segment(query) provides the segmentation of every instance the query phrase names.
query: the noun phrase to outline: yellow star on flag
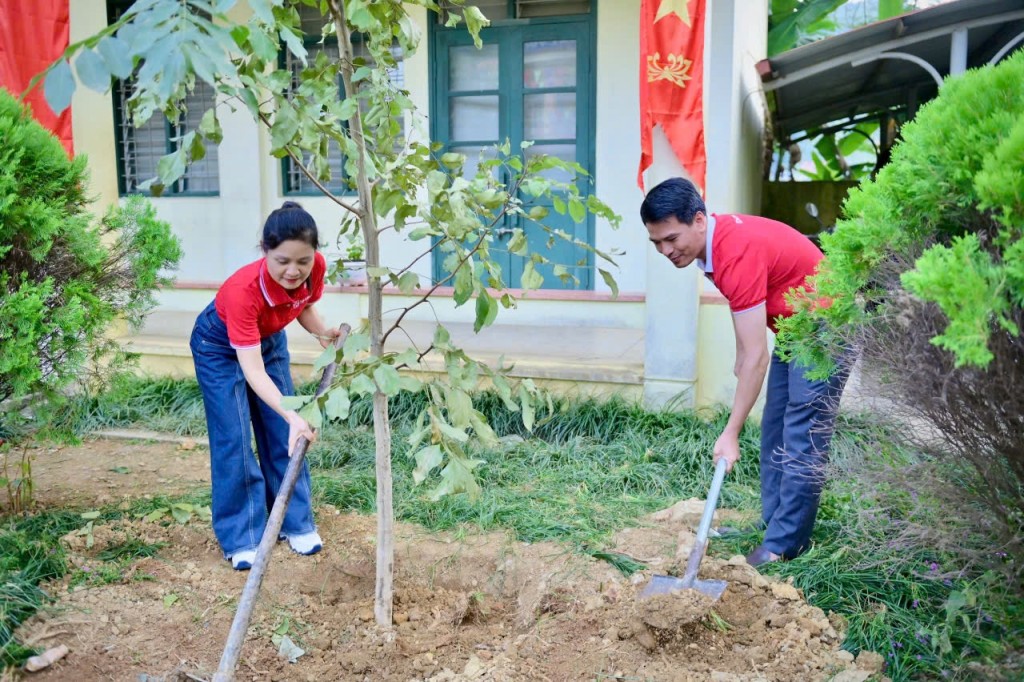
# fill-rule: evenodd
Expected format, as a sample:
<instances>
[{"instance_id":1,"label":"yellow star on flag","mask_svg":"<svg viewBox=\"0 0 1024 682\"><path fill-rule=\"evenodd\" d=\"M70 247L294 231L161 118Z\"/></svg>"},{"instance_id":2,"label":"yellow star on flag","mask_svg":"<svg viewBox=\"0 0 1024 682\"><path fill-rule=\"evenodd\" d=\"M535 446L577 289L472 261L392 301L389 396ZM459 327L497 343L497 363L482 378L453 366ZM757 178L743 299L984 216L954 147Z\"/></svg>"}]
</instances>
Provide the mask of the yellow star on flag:
<instances>
[{"instance_id":1,"label":"yellow star on flag","mask_svg":"<svg viewBox=\"0 0 1024 682\"><path fill-rule=\"evenodd\" d=\"M664 17L675 13L687 26L692 28L692 23L688 7L690 0L660 0L660 2L655 20L655 23Z\"/></svg>"}]
</instances>

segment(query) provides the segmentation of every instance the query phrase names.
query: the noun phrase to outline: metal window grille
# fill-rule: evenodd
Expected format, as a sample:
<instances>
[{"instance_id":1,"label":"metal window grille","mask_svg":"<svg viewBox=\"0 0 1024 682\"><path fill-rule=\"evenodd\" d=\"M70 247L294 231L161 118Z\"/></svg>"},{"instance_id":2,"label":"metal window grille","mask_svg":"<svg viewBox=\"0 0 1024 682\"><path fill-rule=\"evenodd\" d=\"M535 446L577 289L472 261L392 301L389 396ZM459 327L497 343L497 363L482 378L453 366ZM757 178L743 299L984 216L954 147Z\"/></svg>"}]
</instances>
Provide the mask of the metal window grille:
<instances>
[{"instance_id":1,"label":"metal window grille","mask_svg":"<svg viewBox=\"0 0 1024 682\"><path fill-rule=\"evenodd\" d=\"M183 105L184 112L173 122L160 113L155 113L143 126L135 127L130 121L126 106L135 89L134 78L117 81L113 91L117 153L119 165L119 183L122 195L143 192L140 185L157 176L157 165L161 157L177 150L181 139L187 132L197 129L202 116L215 102L215 90L203 81L197 79L194 90L186 95ZM208 145L203 159L190 163L182 177L165 190L165 194L209 194L219 192L218 150L216 145ZM115 0L108 5L110 19L115 21L130 3Z\"/></svg>"},{"instance_id":2,"label":"metal window grille","mask_svg":"<svg viewBox=\"0 0 1024 682\"><path fill-rule=\"evenodd\" d=\"M340 59L340 51L335 39L328 37L319 43L325 18L321 16L315 7L300 7L299 11L302 30L306 34L307 40L314 39L318 42L307 42L305 46L308 52L307 59L311 64L319 54L323 53L332 60ZM336 142L328 141L328 166L330 170L330 180L322 183L327 189L336 194L344 193L349 187L344 172L344 158L340 148ZM286 193L303 194L315 193L319 191L316 186L290 157L286 157L284 163L284 180ZM397 65L387 71L392 83L398 88L404 87L404 64L401 48L396 44L391 48ZM285 66L291 73L292 88L297 88L300 80L300 75L303 65L290 51L285 50ZM364 58L369 64L371 60L365 43L354 36L353 47L355 56ZM343 93L339 83L339 94Z\"/></svg>"}]
</instances>

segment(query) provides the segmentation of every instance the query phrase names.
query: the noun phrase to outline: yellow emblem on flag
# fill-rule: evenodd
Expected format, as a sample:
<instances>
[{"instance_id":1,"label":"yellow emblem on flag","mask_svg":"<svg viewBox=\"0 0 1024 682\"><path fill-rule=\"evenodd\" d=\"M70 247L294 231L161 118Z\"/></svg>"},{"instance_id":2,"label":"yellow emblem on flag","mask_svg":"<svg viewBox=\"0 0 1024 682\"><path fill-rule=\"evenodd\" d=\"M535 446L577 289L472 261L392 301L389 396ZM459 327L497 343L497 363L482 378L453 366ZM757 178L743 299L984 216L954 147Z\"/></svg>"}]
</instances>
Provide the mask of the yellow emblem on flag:
<instances>
[{"instance_id":1,"label":"yellow emblem on flag","mask_svg":"<svg viewBox=\"0 0 1024 682\"><path fill-rule=\"evenodd\" d=\"M647 56L647 74L648 82L654 82L660 80L667 80L680 87L686 87L686 82L692 78L689 73L693 62L682 55L669 54L663 63L659 52Z\"/></svg>"}]
</instances>

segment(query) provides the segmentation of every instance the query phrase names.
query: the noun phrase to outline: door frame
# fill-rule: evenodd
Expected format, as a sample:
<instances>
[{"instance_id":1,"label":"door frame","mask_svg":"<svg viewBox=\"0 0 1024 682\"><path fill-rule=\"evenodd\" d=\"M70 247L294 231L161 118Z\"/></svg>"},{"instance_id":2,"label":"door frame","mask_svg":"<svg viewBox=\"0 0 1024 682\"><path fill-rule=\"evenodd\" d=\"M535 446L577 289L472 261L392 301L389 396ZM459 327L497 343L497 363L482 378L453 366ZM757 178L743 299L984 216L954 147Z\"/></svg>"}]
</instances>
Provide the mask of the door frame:
<instances>
[{"instance_id":1,"label":"door frame","mask_svg":"<svg viewBox=\"0 0 1024 682\"><path fill-rule=\"evenodd\" d=\"M591 175L576 182L596 184L596 162L597 42L597 0L591 0L590 13L522 19L508 19L496 21L481 31L481 36L503 30L569 24L577 25L585 33L587 45L578 55L577 71L583 67L582 78L578 73L577 80L587 89L586 98L589 103L582 115L577 114L577 121L584 124L585 129L577 129L576 139L585 141L586 148L584 158L580 163ZM446 116L442 122L439 112L448 110L441 103L441 65L449 62L439 59L444 36L459 32L465 33L465 26L449 28L439 23L435 14L428 12L429 25L428 29L429 89L429 125L431 140L450 144L447 128L451 120ZM593 290L595 286L595 260L593 252L586 252L586 276L580 278L580 284L575 290ZM583 233L588 244L595 246L596 234L594 216L588 211ZM500 134L503 125L507 132L513 127L513 121L507 119L506 107L499 107L499 145L504 141ZM437 280L439 264L434 253L431 270L435 282ZM523 118L520 112L517 127L522 128ZM511 281L506 284L511 288L517 288ZM499 100L505 96L499 89Z\"/></svg>"}]
</instances>

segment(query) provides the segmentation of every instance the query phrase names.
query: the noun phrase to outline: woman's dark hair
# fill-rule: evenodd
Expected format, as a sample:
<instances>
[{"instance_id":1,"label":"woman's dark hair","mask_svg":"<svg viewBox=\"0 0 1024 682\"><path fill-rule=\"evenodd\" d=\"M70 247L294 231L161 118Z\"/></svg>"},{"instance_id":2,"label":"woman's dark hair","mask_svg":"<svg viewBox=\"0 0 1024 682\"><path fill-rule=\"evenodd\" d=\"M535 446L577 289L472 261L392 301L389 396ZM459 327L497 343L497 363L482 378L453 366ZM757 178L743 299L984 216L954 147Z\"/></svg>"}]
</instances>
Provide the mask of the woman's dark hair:
<instances>
[{"instance_id":1,"label":"woman's dark hair","mask_svg":"<svg viewBox=\"0 0 1024 682\"><path fill-rule=\"evenodd\" d=\"M285 201L280 208L274 210L268 217L262 230L261 248L266 251L276 248L284 241L293 240L302 241L317 249L319 245L318 229L313 217L296 202L292 201Z\"/></svg>"},{"instance_id":2,"label":"woman's dark hair","mask_svg":"<svg viewBox=\"0 0 1024 682\"><path fill-rule=\"evenodd\" d=\"M688 225L692 224L697 213L707 214L706 206L698 191L692 182L683 178L675 177L664 181L650 190L646 196L640 208L641 221L646 225L658 223L671 217L675 217L680 222Z\"/></svg>"}]
</instances>

